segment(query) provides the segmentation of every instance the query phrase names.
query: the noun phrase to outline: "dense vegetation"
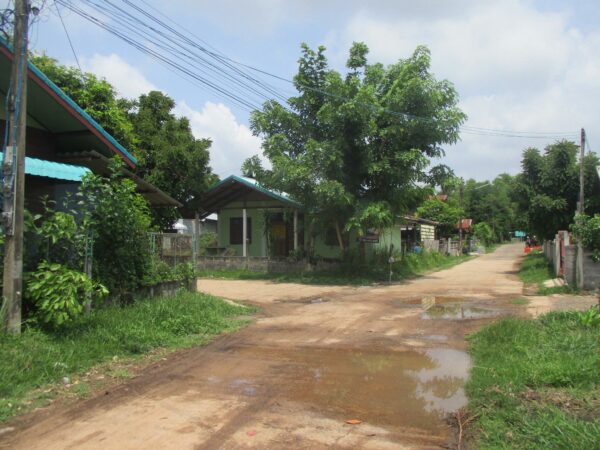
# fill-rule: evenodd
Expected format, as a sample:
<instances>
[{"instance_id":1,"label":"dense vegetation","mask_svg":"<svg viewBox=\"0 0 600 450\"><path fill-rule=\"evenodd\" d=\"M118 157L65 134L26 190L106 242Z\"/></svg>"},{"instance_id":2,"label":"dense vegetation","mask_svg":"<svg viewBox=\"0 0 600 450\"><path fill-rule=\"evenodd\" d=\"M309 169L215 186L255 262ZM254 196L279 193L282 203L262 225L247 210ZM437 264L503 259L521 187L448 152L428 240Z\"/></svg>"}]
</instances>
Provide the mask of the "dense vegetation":
<instances>
[{"instance_id":1,"label":"dense vegetation","mask_svg":"<svg viewBox=\"0 0 600 450\"><path fill-rule=\"evenodd\" d=\"M220 333L235 330L245 323L234 316L247 313L252 309L232 305L210 296L200 294L182 293L173 298L156 298L123 307L110 307L92 311L90 315L80 316L59 331L47 332L27 327L20 336L0 335L0 421L25 410L32 401L38 403L53 393L48 391L31 391L49 384L61 383L63 376L73 380L95 365L115 359L140 355L156 348L177 348L205 343ZM77 389L85 389L85 385L79 385Z\"/></svg>"},{"instance_id":2,"label":"dense vegetation","mask_svg":"<svg viewBox=\"0 0 600 450\"><path fill-rule=\"evenodd\" d=\"M598 449L600 432L600 315L596 312L598 320L587 320L591 313L567 312L552 312L535 320L505 319L487 327L470 337L473 366L467 388L470 400L469 411L474 420L471 426L471 437L474 448L491 449L528 449L532 448L559 449L573 448Z\"/></svg>"}]
</instances>

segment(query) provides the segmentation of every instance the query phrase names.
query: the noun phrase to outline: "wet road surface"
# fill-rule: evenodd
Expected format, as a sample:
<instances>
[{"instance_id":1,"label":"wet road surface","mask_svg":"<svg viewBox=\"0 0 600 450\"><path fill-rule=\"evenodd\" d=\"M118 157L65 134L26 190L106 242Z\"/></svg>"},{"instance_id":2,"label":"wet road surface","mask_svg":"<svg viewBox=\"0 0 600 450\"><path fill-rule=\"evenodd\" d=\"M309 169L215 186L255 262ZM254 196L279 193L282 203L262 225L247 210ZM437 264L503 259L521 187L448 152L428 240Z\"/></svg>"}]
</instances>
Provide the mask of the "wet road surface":
<instances>
[{"instance_id":1,"label":"wet road surface","mask_svg":"<svg viewBox=\"0 0 600 450\"><path fill-rule=\"evenodd\" d=\"M467 403L463 387L470 368L464 337L497 317L527 310L510 302L521 295L523 287L516 276L522 245L504 245L495 252L401 285L353 288L307 286L255 281L199 280L201 290L231 299L260 305L261 310L254 324L238 333L220 338L208 346L179 352L106 395L101 395L69 407L58 407L17 422L17 430L3 437L5 447L34 449L97 448L109 449L148 448L312 448L439 448L452 442L452 433L445 417ZM347 424L347 419L358 419L360 424Z\"/></svg>"}]
</instances>

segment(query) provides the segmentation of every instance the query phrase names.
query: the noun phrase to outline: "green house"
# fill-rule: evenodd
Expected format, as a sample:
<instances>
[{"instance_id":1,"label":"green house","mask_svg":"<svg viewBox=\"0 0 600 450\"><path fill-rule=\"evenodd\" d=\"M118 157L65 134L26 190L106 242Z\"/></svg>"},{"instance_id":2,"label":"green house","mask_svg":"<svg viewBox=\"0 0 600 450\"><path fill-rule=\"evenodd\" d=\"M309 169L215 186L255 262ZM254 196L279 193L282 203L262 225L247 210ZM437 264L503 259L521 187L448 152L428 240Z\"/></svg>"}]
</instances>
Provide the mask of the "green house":
<instances>
[{"instance_id":1,"label":"green house","mask_svg":"<svg viewBox=\"0 0 600 450\"><path fill-rule=\"evenodd\" d=\"M303 205L293 200L286 194L268 189L258 183L255 179L231 175L214 186L206 193L202 206L201 219L217 213L217 247L208 249L212 255L223 256L260 257L280 258L302 253L309 241L308 231L305 225ZM407 220L399 220L397 224L380 232L376 232L360 237L355 233L350 233L348 245L350 249L358 249L360 241L364 241L367 254L378 249L388 251L394 249L400 251L402 247L402 236L406 234ZM314 245L315 256L327 259L340 259L341 253L335 232L333 228L315 236Z\"/></svg>"}]
</instances>

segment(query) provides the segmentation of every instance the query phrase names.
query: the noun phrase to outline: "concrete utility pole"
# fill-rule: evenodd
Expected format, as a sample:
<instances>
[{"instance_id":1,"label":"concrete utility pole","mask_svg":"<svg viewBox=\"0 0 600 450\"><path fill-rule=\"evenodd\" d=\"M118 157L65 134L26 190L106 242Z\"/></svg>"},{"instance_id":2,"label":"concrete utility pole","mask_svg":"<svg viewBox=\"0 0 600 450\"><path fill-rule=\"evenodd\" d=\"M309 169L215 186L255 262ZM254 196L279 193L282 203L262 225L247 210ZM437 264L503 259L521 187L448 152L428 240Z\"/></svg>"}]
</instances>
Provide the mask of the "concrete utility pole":
<instances>
[{"instance_id":1,"label":"concrete utility pole","mask_svg":"<svg viewBox=\"0 0 600 450\"><path fill-rule=\"evenodd\" d=\"M23 270L23 229L24 207L24 176L26 132L27 80L28 24L30 8L29 0L15 0L14 22L14 38L13 42L14 52L9 90L7 127L8 137L7 145L4 151L3 168L3 211L2 216L5 233L5 248L3 282L3 295L4 331L18 334L21 330L21 308L23 284L22 274Z\"/></svg>"},{"instance_id":2,"label":"concrete utility pole","mask_svg":"<svg viewBox=\"0 0 600 450\"><path fill-rule=\"evenodd\" d=\"M580 142L580 163L579 172L580 178L580 187L578 207L578 214L582 215L585 213L584 204L584 162L586 138L585 130L582 127L581 131ZM577 236L577 247L576 270L576 282L578 289L583 289L584 284L583 263L583 244L580 236Z\"/></svg>"}]
</instances>

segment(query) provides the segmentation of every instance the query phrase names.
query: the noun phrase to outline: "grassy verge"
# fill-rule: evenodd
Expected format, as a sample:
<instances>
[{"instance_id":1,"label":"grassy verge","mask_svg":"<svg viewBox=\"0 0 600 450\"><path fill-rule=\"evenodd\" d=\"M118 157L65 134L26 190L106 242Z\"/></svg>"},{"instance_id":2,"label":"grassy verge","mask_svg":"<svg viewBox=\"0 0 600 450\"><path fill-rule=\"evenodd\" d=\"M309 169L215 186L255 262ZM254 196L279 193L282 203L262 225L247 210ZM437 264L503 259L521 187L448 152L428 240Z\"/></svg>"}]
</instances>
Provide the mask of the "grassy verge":
<instances>
[{"instance_id":1,"label":"grassy verge","mask_svg":"<svg viewBox=\"0 0 600 450\"><path fill-rule=\"evenodd\" d=\"M471 351L474 366L467 387L470 414L474 417L469 435L474 448L491 449L530 449L534 448L553 449L600 449L600 330L600 326L584 327L577 312L552 312L536 320L506 319L490 325L470 337Z\"/></svg>"},{"instance_id":2,"label":"grassy verge","mask_svg":"<svg viewBox=\"0 0 600 450\"><path fill-rule=\"evenodd\" d=\"M547 295L565 293L574 294L578 293L577 289L567 285L554 287L546 287L542 285L547 280L556 278L552 268L543 254L539 253L529 253L523 260L519 273L519 278L526 284L536 286L538 295Z\"/></svg>"},{"instance_id":3,"label":"grassy verge","mask_svg":"<svg viewBox=\"0 0 600 450\"><path fill-rule=\"evenodd\" d=\"M43 403L54 394L48 385L59 383L65 376L71 380L94 367L109 361L138 357L158 349L172 349L207 343L216 335L240 328L246 323L235 316L249 313L251 309L226 303L217 298L202 294L182 293L175 297L144 300L125 307L111 307L93 311L89 316L81 317L63 330L53 333L27 328L21 336L0 336L0 420L4 420L11 416ZM125 378L131 375L126 367L113 367L110 376ZM79 385L72 388L86 393L87 385Z\"/></svg>"},{"instance_id":4,"label":"grassy verge","mask_svg":"<svg viewBox=\"0 0 600 450\"><path fill-rule=\"evenodd\" d=\"M367 285L389 281L389 264L372 264L360 267L349 264L337 271L319 272L306 272L286 274L259 272L254 272L246 270L207 270L199 272L199 277L227 279L256 280L271 280L277 282L285 282L321 285ZM403 259L394 263L392 280L397 282L416 277L425 273L451 267L471 258L467 256L452 257L437 253L424 253L419 255L413 254L405 255Z\"/></svg>"}]
</instances>

